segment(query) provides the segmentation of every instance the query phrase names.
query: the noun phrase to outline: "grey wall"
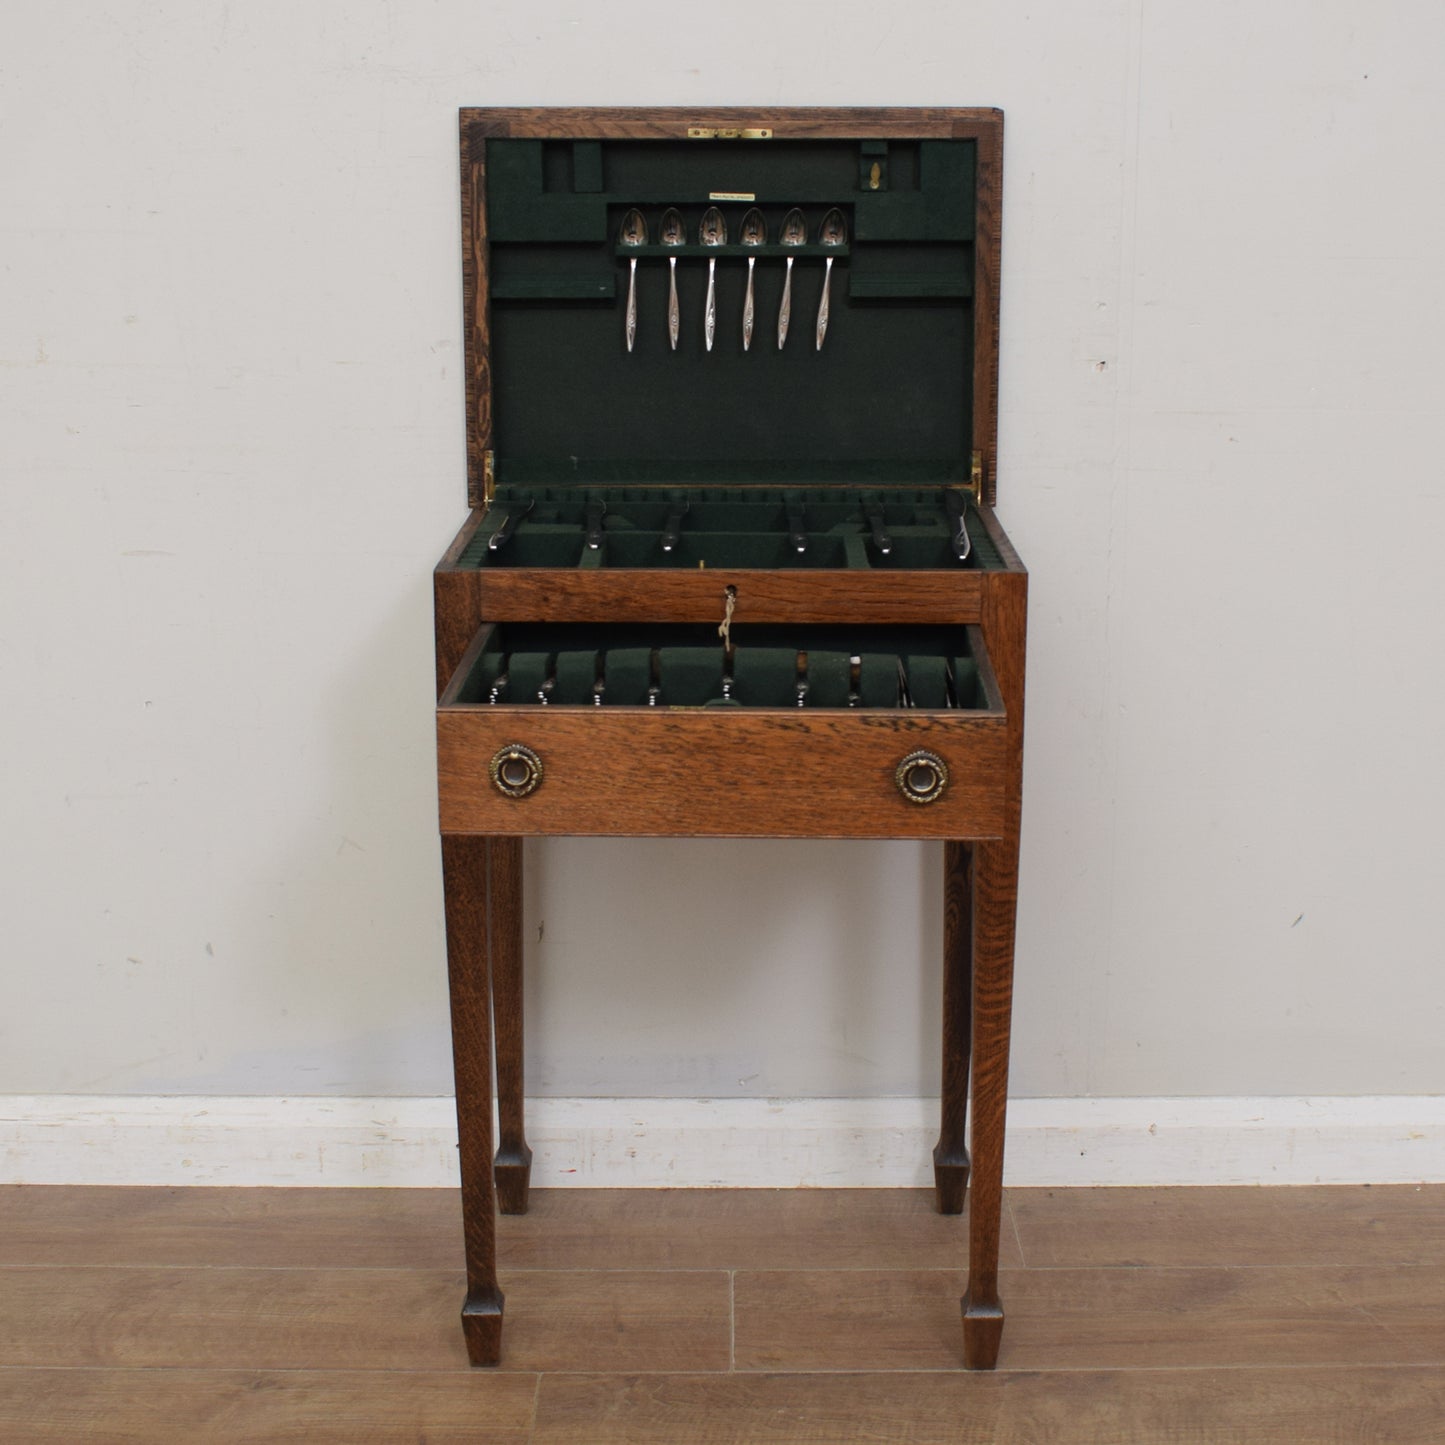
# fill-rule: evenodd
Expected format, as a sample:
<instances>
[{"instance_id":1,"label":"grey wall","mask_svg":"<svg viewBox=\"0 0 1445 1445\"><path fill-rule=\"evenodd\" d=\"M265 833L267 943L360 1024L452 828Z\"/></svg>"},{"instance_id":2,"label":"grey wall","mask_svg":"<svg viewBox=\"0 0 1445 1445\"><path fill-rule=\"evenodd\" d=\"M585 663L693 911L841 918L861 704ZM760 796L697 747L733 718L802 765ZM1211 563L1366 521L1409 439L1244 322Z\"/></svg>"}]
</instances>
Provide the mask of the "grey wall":
<instances>
[{"instance_id":1,"label":"grey wall","mask_svg":"<svg viewBox=\"0 0 1445 1445\"><path fill-rule=\"evenodd\" d=\"M465 511L454 111L463 103L993 103L1007 110L1000 511L1033 570L1030 709L1014 1092L1024 1094L1438 1093L1445 1089L1445 981L1436 918L1442 809L1441 352L1445 13L1436 4L1044 3L776 6L382 4L9 6L2 17L0 486L0 729L5 1005L0 1014L0 1092L441 1093L449 1087L432 749L428 571ZM569 842L528 846L534 1087L555 1094L909 1095L933 1090L939 851L922 845Z\"/></svg>"}]
</instances>

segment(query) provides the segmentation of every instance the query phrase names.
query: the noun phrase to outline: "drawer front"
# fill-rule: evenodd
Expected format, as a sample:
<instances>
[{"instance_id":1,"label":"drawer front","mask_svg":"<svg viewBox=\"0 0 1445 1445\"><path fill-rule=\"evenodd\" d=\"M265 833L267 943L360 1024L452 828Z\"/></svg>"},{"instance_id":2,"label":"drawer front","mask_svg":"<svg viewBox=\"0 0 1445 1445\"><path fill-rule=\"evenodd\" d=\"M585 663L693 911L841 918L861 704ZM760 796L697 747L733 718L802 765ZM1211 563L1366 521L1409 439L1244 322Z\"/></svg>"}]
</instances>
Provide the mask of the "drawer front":
<instances>
[{"instance_id":1,"label":"drawer front","mask_svg":"<svg viewBox=\"0 0 1445 1445\"><path fill-rule=\"evenodd\" d=\"M590 835L961 838L998 836L1003 831L1007 733L1003 712L910 713L906 711L539 707L443 705L437 716L441 831L509 835ZM943 775L925 758L921 774L899 766L919 750L941 760L947 779L929 802L909 799L908 788L928 795ZM523 796L509 796L505 782L536 768ZM493 778L514 744L526 761L511 760L507 774Z\"/></svg>"}]
</instances>

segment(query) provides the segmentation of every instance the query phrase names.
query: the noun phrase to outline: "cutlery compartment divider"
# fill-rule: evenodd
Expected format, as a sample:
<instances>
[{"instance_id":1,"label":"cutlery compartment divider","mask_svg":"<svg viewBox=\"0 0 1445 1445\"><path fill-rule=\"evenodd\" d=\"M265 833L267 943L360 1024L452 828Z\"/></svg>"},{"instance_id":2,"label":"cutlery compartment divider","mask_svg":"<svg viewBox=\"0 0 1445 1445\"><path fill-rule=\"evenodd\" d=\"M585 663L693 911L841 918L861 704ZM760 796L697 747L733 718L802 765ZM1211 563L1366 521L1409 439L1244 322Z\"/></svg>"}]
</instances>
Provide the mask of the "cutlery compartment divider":
<instances>
[{"instance_id":1,"label":"cutlery compartment divider","mask_svg":"<svg viewBox=\"0 0 1445 1445\"><path fill-rule=\"evenodd\" d=\"M951 528L941 489L881 488L825 492L821 489L680 489L675 488L501 488L493 509L459 559L464 567L624 569L725 569L958 570L999 568L1003 563L971 501L965 507L973 553L961 564L951 551ZM587 508L600 500L605 504L600 549L584 546ZM885 556L871 543L867 513L879 510L893 546ZM511 535L499 549L489 548L490 538L512 513L519 513ZM680 510L680 524L672 550L662 549L667 521ZM803 517L806 548L800 555L792 542L795 516Z\"/></svg>"},{"instance_id":2,"label":"cutlery compartment divider","mask_svg":"<svg viewBox=\"0 0 1445 1445\"><path fill-rule=\"evenodd\" d=\"M625 626L523 623L490 625L483 629L442 700L447 705L607 707L656 705L691 708L709 706L875 710L899 708L905 683L909 707L927 711L986 710L1000 706L975 653L981 645L974 627L914 628L758 625L734 628L734 646L729 656L712 626L673 623Z\"/></svg>"}]
</instances>

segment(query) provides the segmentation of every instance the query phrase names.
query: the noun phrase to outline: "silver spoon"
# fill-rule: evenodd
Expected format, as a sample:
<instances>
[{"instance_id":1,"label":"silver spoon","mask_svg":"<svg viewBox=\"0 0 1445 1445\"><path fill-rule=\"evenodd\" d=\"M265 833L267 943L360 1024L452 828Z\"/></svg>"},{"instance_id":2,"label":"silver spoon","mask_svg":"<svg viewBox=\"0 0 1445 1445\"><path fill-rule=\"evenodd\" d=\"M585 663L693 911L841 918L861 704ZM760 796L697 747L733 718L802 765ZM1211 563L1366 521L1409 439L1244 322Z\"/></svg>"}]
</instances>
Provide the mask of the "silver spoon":
<instances>
[{"instance_id":1,"label":"silver spoon","mask_svg":"<svg viewBox=\"0 0 1445 1445\"><path fill-rule=\"evenodd\" d=\"M700 240L704 246L716 248L726 244L726 224L722 213L715 207L711 207L704 213L700 227ZM709 352L713 347L716 325L715 269L716 256L709 257L709 273L705 312L705 345Z\"/></svg>"},{"instance_id":2,"label":"silver spoon","mask_svg":"<svg viewBox=\"0 0 1445 1445\"><path fill-rule=\"evenodd\" d=\"M634 208L629 210L623 218L619 234L619 246L633 250L647 243L647 229L645 220L640 211ZM636 286L637 258L635 254L631 258L625 332L628 352L633 351L637 326Z\"/></svg>"},{"instance_id":3,"label":"silver spoon","mask_svg":"<svg viewBox=\"0 0 1445 1445\"><path fill-rule=\"evenodd\" d=\"M766 225L760 209L752 208L743 216L740 239L743 245L749 248L760 248L766 242ZM754 295L754 270L756 257L749 254L747 285L743 318L743 350L749 350L754 327L755 308Z\"/></svg>"},{"instance_id":4,"label":"silver spoon","mask_svg":"<svg viewBox=\"0 0 1445 1445\"><path fill-rule=\"evenodd\" d=\"M845 220L840 210L833 208L826 213L821 225L818 239L823 246L836 249L846 244L847 232ZM829 298L831 274L834 258L831 254L827 256L824 285L819 307L816 329L816 348L821 351L829 320Z\"/></svg>"},{"instance_id":5,"label":"silver spoon","mask_svg":"<svg viewBox=\"0 0 1445 1445\"><path fill-rule=\"evenodd\" d=\"M780 240L785 247L798 248L806 242L806 228L803 216L799 209L795 208L788 212L784 219ZM778 348L782 349L786 341L789 326L791 309L791 280L794 257L790 255L787 259L784 291L778 319Z\"/></svg>"},{"instance_id":6,"label":"silver spoon","mask_svg":"<svg viewBox=\"0 0 1445 1445\"><path fill-rule=\"evenodd\" d=\"M676 279L676 256L672 254L669 258L670 266L670 283L668 325L671 348L675 351L678 345L680 330L680 318ZM667 247L681 247L685 240L685 229L681 216L676 209L670 208L664 212L661 221L661 243Z\"/></svg>"}]
</instances>

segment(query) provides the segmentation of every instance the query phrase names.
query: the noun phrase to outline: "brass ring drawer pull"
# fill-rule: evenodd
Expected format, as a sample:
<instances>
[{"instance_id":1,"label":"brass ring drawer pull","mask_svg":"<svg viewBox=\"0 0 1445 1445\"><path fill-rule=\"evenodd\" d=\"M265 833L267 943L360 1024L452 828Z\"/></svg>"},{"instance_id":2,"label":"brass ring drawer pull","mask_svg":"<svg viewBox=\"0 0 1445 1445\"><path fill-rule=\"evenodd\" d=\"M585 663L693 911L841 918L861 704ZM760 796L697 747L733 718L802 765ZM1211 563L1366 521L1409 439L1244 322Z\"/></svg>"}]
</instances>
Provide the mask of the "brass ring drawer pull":
<instances>
[{"instance_id":1,"label":"brass ring drawer pull","mask_svg":"<svg viewBox=\"0 0 1445 1445\"><path fill-rule=\"evenodd\" d=\"M919 750L906 755L899 763L895 772L895 781L902 796L912 803L925 804L937 801L947 786L949 775L947 766L943 759L931 751Z\"/></svg>"},{"instance_id":2,"label":"brass ring drawer pull","mask_svg":"<svg viewBox=\"0 0 1445 1445\"><path fill-rule=\"evenodd\" d=\"M541 758L535 751L521 744L513 743L500 748L491 760L489 774L493 783L505 796L521 799L533 792L542 782L544 770Z\"/></svg>"}]
</instances>

